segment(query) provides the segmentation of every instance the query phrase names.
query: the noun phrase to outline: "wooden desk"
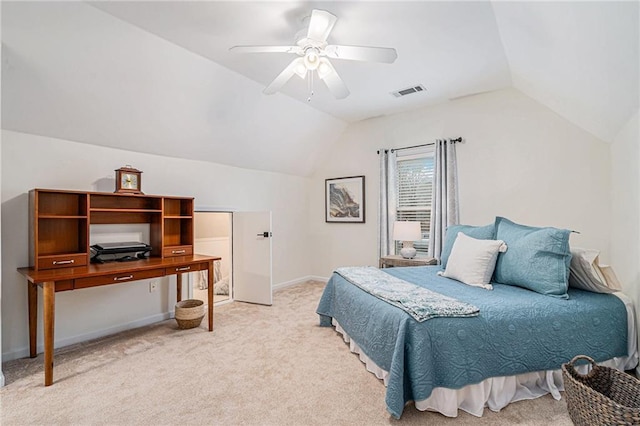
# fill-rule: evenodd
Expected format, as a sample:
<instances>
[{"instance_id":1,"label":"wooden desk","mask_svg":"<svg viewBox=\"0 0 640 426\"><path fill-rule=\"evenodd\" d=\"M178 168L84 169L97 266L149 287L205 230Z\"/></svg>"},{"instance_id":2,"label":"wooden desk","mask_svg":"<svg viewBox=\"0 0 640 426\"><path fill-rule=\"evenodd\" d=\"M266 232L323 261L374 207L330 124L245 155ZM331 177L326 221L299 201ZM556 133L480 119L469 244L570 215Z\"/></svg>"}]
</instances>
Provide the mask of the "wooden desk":
<instances>
[{"instance_id":1,"label":"wooden desk","mask_svg":"<svg viewBox=\"0 0 640 426\"><path fill-rule=\"evenodd\" d=\"M44 361L45 387L53 384L54 329L55 317L55 292L80 289L173 275L177 275L177 300L181 301L182 285L182 273L204 270L208 270L208 321L209 331L213 331L213 262L222 258L213 256L191 255L187 256L165 258L155 257L144 260L125 262L115 262L100 264L91 264L81 267L38 270L31 268L19 268L18 271L26 277L28 282L28 302L30 357L35 358L37 354L36 339L37 322L38 286L43 288Z\"/></svg>"}]
</instances>

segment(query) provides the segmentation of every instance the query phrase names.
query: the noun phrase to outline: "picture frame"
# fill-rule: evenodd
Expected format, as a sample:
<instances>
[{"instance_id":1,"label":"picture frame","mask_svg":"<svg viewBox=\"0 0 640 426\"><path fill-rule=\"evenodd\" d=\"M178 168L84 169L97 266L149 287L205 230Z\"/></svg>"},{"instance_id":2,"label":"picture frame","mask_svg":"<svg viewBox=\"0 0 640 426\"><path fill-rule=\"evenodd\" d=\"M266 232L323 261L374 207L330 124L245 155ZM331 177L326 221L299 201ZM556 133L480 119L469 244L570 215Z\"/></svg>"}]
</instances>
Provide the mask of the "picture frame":
<instances>
[{"instance_id":1,"label":"picture frame","mask_svg":"<svg viewBox=\"0 0 640 426\"><path fill-rule=\"evenodd\" d=\"M330 223L365 223L365 176L351 176L349 177L344 177L325 179L325 222Z\"/></svg>"}]
</instances>

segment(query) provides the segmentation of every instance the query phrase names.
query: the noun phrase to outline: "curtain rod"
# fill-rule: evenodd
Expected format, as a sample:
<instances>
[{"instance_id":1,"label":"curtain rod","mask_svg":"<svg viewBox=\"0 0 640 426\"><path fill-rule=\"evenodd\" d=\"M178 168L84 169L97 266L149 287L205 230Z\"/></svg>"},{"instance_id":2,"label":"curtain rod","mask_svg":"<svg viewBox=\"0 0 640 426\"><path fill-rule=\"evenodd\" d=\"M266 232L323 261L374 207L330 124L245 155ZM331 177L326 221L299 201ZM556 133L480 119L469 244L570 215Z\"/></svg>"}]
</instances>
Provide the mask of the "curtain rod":
<instances>
[{"instance_id":1,"label":"curtain rod","mask_svg":"<svg viewBox=\"0 0 640 426\"><path fill-rule=\"evenodd\" d=\"M389 150L392 152L408 149L421 147L434 145L436 143L434 142L430 143L429 143L411 146L406 147L396 148ZM462 137L460 137L453 139L449 139L450 142L457 143L464 143ZM379 155L380 151L380 150L376 151Z\"/></svg>"}]
</instances>

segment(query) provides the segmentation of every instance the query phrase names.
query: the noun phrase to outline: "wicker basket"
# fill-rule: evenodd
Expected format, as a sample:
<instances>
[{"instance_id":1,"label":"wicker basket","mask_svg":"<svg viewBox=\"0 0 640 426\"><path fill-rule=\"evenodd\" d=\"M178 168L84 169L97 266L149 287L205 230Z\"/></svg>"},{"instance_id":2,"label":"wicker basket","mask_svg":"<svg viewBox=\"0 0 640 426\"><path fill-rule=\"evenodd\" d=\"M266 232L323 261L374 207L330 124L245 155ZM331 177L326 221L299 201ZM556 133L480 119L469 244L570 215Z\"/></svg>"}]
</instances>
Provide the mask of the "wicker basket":
<instances>
[{"instance_id":1,"label":"wicker basket","mask_svg":"<svg viewBox=\"0 0 640 426\"><path fill-rule=\"evenodd\" d=\"M205 315L204 308L204 301L193 299L188 299L178 302L175 306L175 317L179 329L188 329L198 327Z\"/></svg>"},{"instance_id":2,"label":"wicker basket","mask_svg":"<svg viewBox=\"0 0 640 426\"><path fill-rule=\"evenodd\" d=\"M562 372L569 414L575 425L582 426L605 425L640 425L640 381L628 374L615 369L597 365L594 360L586 356L578 355L568 363L562 365ZM584 375L577 372L574 367L575 362L581 359L587 360L592 366L591 371Z\"/></svg>"}]
</instances>

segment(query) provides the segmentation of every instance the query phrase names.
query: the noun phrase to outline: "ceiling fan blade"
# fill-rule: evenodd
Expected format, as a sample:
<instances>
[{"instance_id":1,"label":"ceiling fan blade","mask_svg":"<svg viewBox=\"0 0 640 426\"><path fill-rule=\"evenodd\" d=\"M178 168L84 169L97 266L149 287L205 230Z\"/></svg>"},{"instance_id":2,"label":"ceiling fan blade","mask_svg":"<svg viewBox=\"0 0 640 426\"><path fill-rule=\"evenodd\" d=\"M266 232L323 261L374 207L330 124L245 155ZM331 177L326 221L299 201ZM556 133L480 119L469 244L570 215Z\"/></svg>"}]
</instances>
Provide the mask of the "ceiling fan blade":
<instances>
[{"instance_id":1,"label":"ceiling fan blade","mask_svg":"<svg viewBox=\"0 0 640 426\"><path fill-rule=\"evenodd\" d=\"M300 47L296 46L232 46L229 50L234 52L241 53L300 53Z\"/></svg>"},{"instance_id":2,"label":"ceiling fan blade","mask_svg":"<svg viewBox=\"0 0 640 426\"><path fill-rule=\"evenodd\" d=\"M314 9L311 15L307 36L308 39L320 42L325 42L329 34L333 28L337 20L336 16L326 11L322 10Z\"/></svg>"},{"instance_id":3,"label":"ceiling fan blade","mask_svg":"<svg viewBox=\"0 0 640 426\"><path fill-rule=\"evenodd\" d=\"M284 85L293 75L298 74L298 67L301 66L304 68L304 58L296 58L263 90L263 93L268 94L272 94L280 90ZM306 74L306 67L304 71Z\"/></svg>"},{"instance_id":4,"label":"ceiling fan blade","mask_svg":"<svg viewBox=\"0 0 640 426\"><path fill-rule=\"evenodd\" d=\"M324 50L326 55L331 58L350 60L386 63L392 63L396 60L397 56L396 50L392 48L356 46L332 45L328 45Z\"/></svg>"},{"instance_id":5,"label":"ceiling fan blade","mask_svg":"<svg viewBox=\"0 0 640 426\"><path fill-rule=\"evenodd\" d=\"M348 89L328 59L324 58L320 58L320 64L317 70L318 71L318 75L325 83L332 94L338 99L345 99L350 93Z\"/></svg>"}]
</instances>

